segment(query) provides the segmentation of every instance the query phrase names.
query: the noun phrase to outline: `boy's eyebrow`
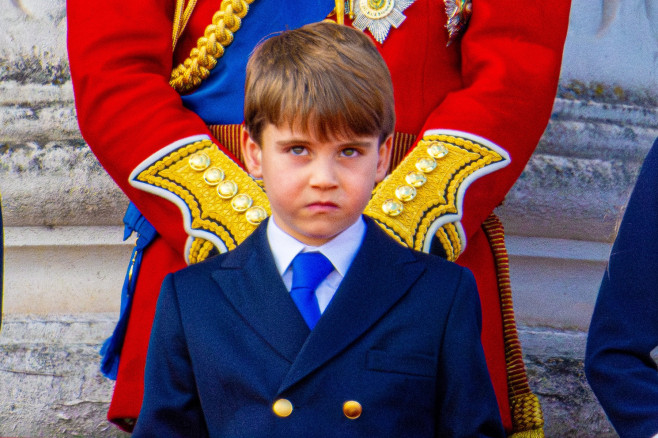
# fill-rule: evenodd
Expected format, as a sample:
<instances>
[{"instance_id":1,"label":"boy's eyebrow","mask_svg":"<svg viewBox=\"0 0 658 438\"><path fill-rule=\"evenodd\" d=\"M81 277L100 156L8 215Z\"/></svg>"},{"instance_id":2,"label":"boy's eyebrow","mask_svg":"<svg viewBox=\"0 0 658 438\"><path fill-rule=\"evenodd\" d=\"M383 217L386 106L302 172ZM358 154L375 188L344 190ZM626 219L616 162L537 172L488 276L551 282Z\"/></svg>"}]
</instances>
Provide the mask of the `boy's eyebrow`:
<instances>
[{"instance_id":1,"label":"boy's eyebrow","mask_svg":"<svg viewBox=\"0 0 658 438\"><path fill-rule=\"evenodd\" d=\"M280 140L275 142L277 145L284 146L306 144L313 142L311 140L304 138L293 138L286 140ZM370 141L366 140L361 141L357 140L350 140L340 144L341 147L367 147L372 144Z\"/></svg>"},{"instance_id":2,"label":"boy's eyebrow","mask_svg":"<svg viewBox=\"0 0 658 438\"><path fill-rule=\"evenodd\" d=\"M291 138L293 139L282 140L278 140L274 142L278 145L284 146L299 144L305 144L310 143L310 140L302 138Z\"/></svg>"},{"instance_id":3,"label":"boy's eyebrow","mask_svg":"<svg viewBox=\"0 0 658 438\"><path fill-rule=\"evenodd\" d=\"M345 143L342 143L341 146L346 147L344 146L351 147L368 147L372 145L372 141L360 141L357 140L353 141L349 141Z\"/></svg>"}]
</instances>

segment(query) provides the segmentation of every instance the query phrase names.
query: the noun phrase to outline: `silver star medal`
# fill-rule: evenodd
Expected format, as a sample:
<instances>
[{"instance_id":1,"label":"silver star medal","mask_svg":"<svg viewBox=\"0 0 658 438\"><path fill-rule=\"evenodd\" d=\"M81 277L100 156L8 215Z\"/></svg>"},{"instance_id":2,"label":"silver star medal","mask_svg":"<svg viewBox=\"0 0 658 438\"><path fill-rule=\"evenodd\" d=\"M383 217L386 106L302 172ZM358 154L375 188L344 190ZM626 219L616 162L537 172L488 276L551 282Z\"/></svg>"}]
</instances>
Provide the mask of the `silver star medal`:
<instances>
[{"instance_id":1,"label":"silver star medal","mask_svg":"<svg viewBox=\"0 0 658 438\"><path fill-rule=\"evenodd\" d=\"M391 26L397 28L407 18L402 12L410 6L415 0L357 0L358 4L354 12L355 18L352 24L354 27L362 31L367 27L375 39L382 45L387 36Z\"/></svg>"}]
</instances>

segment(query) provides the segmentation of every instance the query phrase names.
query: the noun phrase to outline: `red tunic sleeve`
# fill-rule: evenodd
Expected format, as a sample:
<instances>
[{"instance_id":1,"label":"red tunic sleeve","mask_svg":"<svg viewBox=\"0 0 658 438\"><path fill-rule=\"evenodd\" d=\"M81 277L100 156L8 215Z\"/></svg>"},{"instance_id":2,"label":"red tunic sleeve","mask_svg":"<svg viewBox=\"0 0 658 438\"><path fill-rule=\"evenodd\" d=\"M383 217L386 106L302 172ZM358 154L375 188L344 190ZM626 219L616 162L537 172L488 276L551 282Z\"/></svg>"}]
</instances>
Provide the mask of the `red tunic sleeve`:
<instances>
[{"instance_id":1,"label":"red tunic sleeve","mask_svg":"<svg viewBox=\"0 0 658 438\"><path fill-rule=\"evenodd\" d=\"M503 2L487 0L475 0L469 25L460 38L461 72L462 87L448 94L430 114L423 126L421 135L433 130L449 130L460 131L467 137L484 138L506 151L510 159L509 165L476 179L465 192L461 222L467 239L480 228L483 221L502 201L523 170L544 131L550 116L559 77L564 41L566 37L570 5L570 0L547 2Z\"/></svg>"},{"instance_id":2,"label":"red tunic sleeve","mask_svg":"<svg viewBox=\"0 0 658 438\"><path fill-rule=\"evenodd\" d=\"M190 136L210 135L206 125L196 114L184 108L178 93L171 88L168 83L172 67L172 18L174 14L175 1L142 0L135 2L106 2L101 5L83 0L68 0L67 5L69 62L76 101L77 115L82 135L102 165L129 198L169 244L182 255L187 237L179 210L175 204L163 201L160 197L132 187L129 183L129 174L143 161L166 146Z\"/></svg>"}]
</instances>

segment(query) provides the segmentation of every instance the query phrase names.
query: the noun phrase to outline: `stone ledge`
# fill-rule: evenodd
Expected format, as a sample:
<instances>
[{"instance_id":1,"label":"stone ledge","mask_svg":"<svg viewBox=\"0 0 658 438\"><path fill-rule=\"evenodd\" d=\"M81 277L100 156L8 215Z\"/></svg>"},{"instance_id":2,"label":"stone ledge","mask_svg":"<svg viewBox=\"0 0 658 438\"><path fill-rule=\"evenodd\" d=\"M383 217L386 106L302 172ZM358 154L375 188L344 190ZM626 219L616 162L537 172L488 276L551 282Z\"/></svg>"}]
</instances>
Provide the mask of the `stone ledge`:
<instances>
[{"instance_id":1,"label":"stone ledge","mask_svg":"<svg viewBox=\"0 0 658 438\"><path fill-rule=\"evenodd\" d=\"M27 314L9 314L3 316L2 327L0 333L0 345L18 344L22 345L35 344L64 345L62 344L96 346L100 344L111 335L118 318L117 314L111 313L100 313L86 314L62 314L58 315L50 314L43 315Z\"/></svg>"},{"instance_id":2,"label":"stone ledge","mask_svg":"<svg viewBox=\"0 0 658 438\"><path fill-rule=\"evenodd\" d=\"M513 235L509 235L504 238L509 256L529 257L587 261L602 262L607 262L611 248L611 244L599 242L580 241L563 239L538 237L528 237Z\"/></svg>"},{"instance_id":3,"label":"stone ledge","mask_svg":"<svg viewBox=\"0 0 658 438\"><path fill-rule=\"evenodd\" d=\"M0 436L71 436L128 437L106 421L106 415L114 384L99 373L99 348L104 339L111 334L114 324L111 314L79 314L70 315L36 317L32 315L6 315L0 335L0 386L4 389L0 394Z\"/></svg>"},{"instance_id":4,"label":"stone ledge","mask_svg":"<svg viewBox=\"0 0 658 438\"><path fill-rule=\"evenodd\" d=\"M610 160L599 158L587 158L558 156L536 153L531 158L521 176L509 192L502 205L496 211L501 218L506 229L511 234L538 237L560 238L576 240L609 242L614 239L615 229L639 172L641 161Z\"/></svg>"},{"instance_id":5,"label":"stone ledge","mask_svg":"<svg viewBox=\"0 0 658 438\"><path fill-rule=\"evenodd\" d=\"M658 135L658 117L652 117L654 124L646 126L620 123L603 119L569 119L561 120L557 117L550 120L541 138L535 153L558 156L597 159L604 161L632 161L641 162ZM644 112L644 108L636 106L635 111Z\"/></svg>"},{"instance_id":6,"label":"stone ledge","mask_svg":"<svg viewBox=\"0 0 658 438\"><path fill-rule=\"evenodd\" d=\"M6 229L4 296L3 308L5 313L61 314L83 312L119 312L121 289L135 240L134 236L123 242L123 227L10 227Z\"/></svg>"},{"instance_id":7,"label":"stone ledge","mask_svg":"<svg viewBox=\"0 0 658 438\"><path fill-rule=\"evenodd\" d=\"M11 248L28 247L51 246L64 247L73 246L77 247L92 246L119 246L132 247L134 244L134 239L122 240L123 234L123 227L113 226L76 226L64 227L59 226L55 227L5 227L4 231L5 235L5 248Z\"/></svg>"},{"instance_id":8,"label":"stone ledge","mask_svg":"<svg viewBox=\"0 0 658 438\"><path fill-rule=\"evenodd\" d=\"M611 124L640 126L650 128L656 128L656 120L658 120L658 109L653 106L647 106L635 105L623 102L599 102L591 100L568 99L558 97L555 100L551 118L554 120L574 120L600 122L606 122Z\"/></svg>"},{"instance_id":9,"label":"stone ledge","mask_svg":"<svg viewBox=\"0 0 658 438\"><path fill-rule=\"evenodd\" d=\"M70 107L74 107L74 98L72 84L70 80L65 83L60 85L32 83L22 83L15 81L2 81L0 84L0 108L4 109L13 107L17 105L53 105L58 104Z\"/></svg>"},{"instance_id":10,"label":"stone ledge","mask_svg":"<svg viewBox=\"0 0 658 438\"><path fill-rule=\"evenodd\" d=\"M0 189L2 196L4 226L111 225L121 225L128 200L98 162L84 142L50 142L43 145L33 143L0 147Z\"/></svg>"}]
</instances>

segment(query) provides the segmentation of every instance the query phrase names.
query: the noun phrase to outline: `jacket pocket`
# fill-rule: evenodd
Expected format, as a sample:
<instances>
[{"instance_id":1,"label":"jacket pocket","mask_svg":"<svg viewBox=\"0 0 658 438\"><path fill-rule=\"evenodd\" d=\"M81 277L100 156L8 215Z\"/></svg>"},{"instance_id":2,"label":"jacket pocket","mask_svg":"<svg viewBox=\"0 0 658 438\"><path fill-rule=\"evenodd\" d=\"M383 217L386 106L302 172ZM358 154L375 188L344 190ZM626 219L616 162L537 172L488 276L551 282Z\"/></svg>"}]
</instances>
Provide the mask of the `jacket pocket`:
<instances>
[{"instance_id":1,"label":"jacket pocket","mask_svg":"<svg viewBox=\"0 0 658 438\"><path fill-rule=\"evenodd\" d=\"M418 354L403 354L399 352L393 353L379 350L368 350L366 357L366 365L367 369L371 370L404 374L428 377L435 377L437 367L436 362L434 357L428 355Z\"/></svg>"}]
</instances>

